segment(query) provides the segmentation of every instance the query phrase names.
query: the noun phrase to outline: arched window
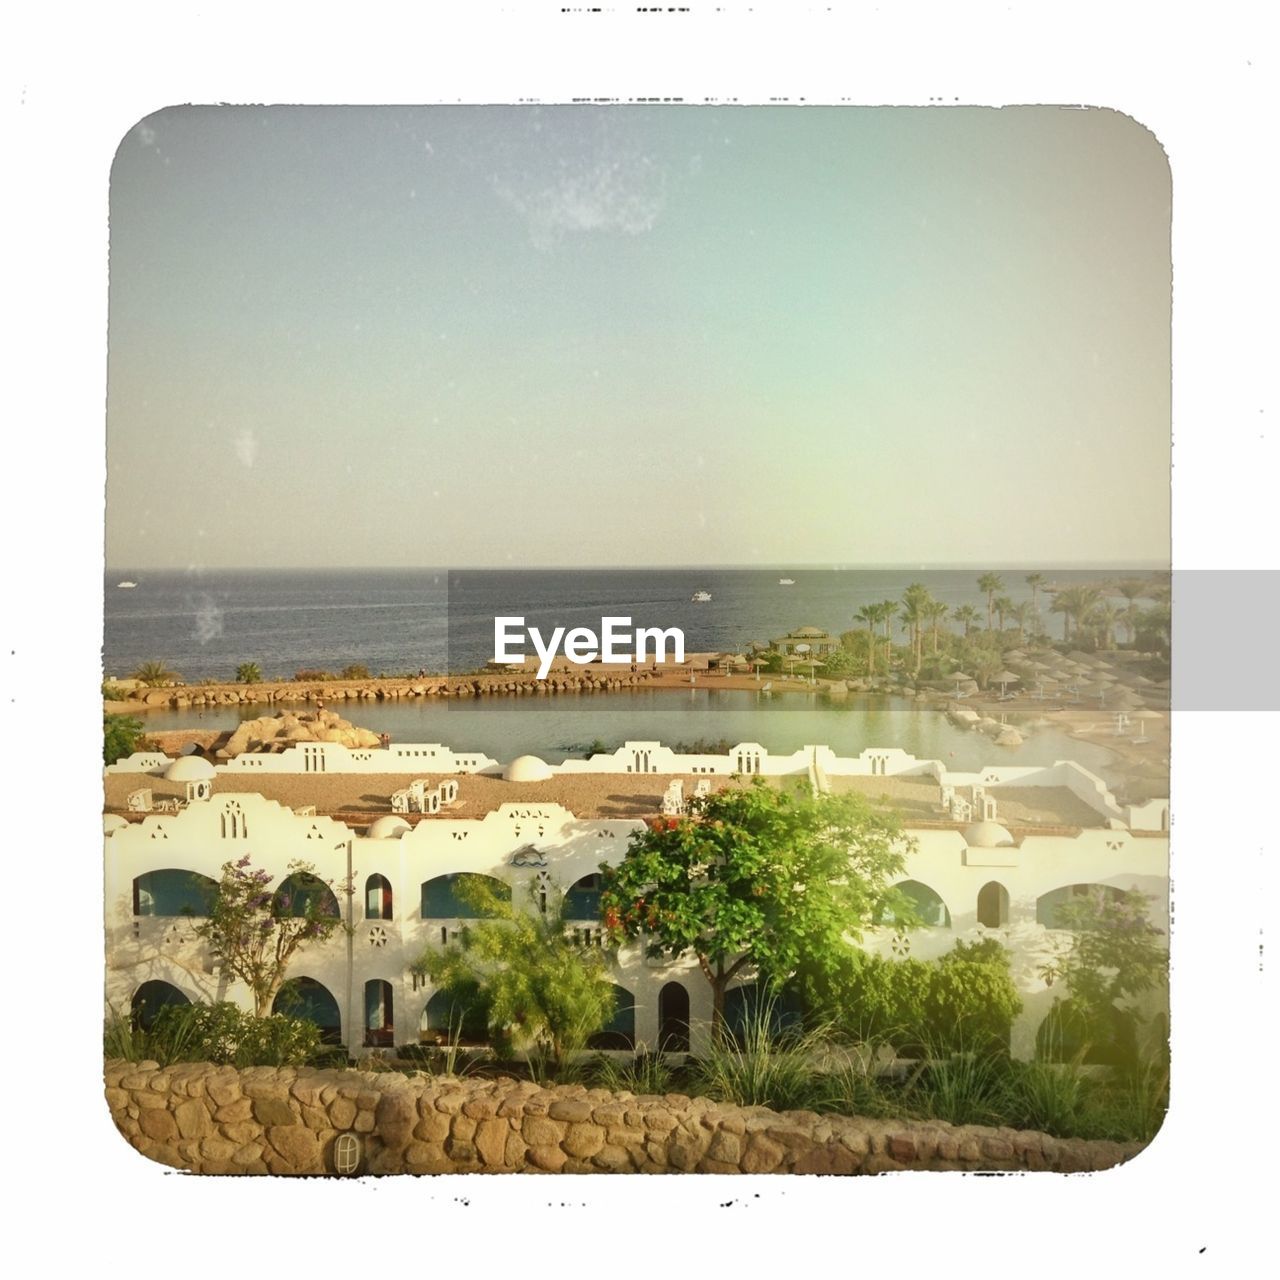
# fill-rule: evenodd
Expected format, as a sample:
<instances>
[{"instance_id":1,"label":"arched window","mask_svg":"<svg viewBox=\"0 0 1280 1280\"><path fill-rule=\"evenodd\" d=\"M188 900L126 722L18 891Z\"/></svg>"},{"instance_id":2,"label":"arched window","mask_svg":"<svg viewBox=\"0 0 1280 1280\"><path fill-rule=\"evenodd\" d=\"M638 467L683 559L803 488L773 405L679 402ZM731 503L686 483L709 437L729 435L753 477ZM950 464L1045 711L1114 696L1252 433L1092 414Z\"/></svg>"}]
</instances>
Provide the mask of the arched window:
<instances>
[{"instance_id":1,"label":"arched window","mask_svg":"<svg viewBox=\"0 0 1280 1280\"><path fill-rule=\"evenodd\" d=\"M510 886L494 877L464 873L453 873L433 878L421 885L421 915L423 919L470 919L483 918L487 913L482 912L465 900L459 890L464 890L468 881L484 881L498 900L508 902L512 899Z\"/></svg>"},{"instance_id":2,"label":"arched window","mask_svg":"<svg viewBox=\"0 0 1280 1280\"><path fill-rule=\"evenodd\" d=\"M598 1050L632 1050L635 1046L635 997L627 990L615 984L612 988L614 999L614 1011L608 1023L589 1038L588 1047Z\"/></svg>"},{"instance_id":3,"label":"arched window","mask_svg":"<svg viewBox=\"0 0 1280 1280\"><path fill-rule=\"evenodd\" d=\"M659 997L659 1022L658 1047L662 1052L687 1053L690 1048L690 1034L689 1030L690 1006L688 991L681 983L672 980L662 987Z\"/></svg>"},{"instance_id":4,"label":"arched window","mask_svg":"<svg viewBox=\"0 0 1280 1280\"><path fill-rule=\"evenodd\" d=\"M181 869L165 869L144 873L133 880L133 912L135 916L154 917L207 916L218 892L218 884L209 877Z\"/></svg>"},{"instance_id":5,"label":"arched window","mask_svg":"<svg viewBox=\"0 0 1280 1280\"><path fill-rule=\"evenodd\" d=\"M424 1042L482 1044L487 1042L489 1007L476 983L450 990L438 990L428 1001L420 1018L420 1040Z\"/></svg>"},{"instance_id":6,"label":"arched window","mask_svg":"<svg viewBox=\"0 0 1280 1280\"><path fill-rule=\"evenodd\" d=\"M170 983L160 980L150 980L140 985L132 997L131 1010L134 1025L144 1031L151 1031L156 1019L163 1008L188 1005L190 1001L186 995Z\"/></svg>"},{"instance_id":7,"label":"arched window","mask_svg":"<svg viewBox=\"0 0 1280 1280\"><path fill-rule=\"evenodd\" d=\"M930 927L951 928L952 922L949 910L941 897L929 886L914 880L907 880L892 886L910 900L921 924ZM884 908L876 921L881 924L891 924L895 923L892 911Z\"/></svg>"},{"instance_id":8,"label":"arched window","mask_svg":"<svg viewBox=\"0 0 1280 1280\"><path fill-rule=\"evenodd\" d=\"M272 1012L310 1021L319 1028L321 1041L326 1044L341 1044L341 1020L337 1001L324 985L309 977L300 977L285 984L273 1001Z\"/></svg>"},{"instance_id":9,"label":"arched window","mask_svg":"<svg viewBox=\"0 0 1280 1280\"><path fill-rule=\"evenodd\" d=\"M367 878L365 892L365 910L366 920L389 920L393 918L393 900L390 882L384 876L374 873Z\"/></svg>"},{"instance_id":10,"label":"arched window","mask_svg":"<svg viewBox=\"0 0 1280 1280\"><path fill-rule=\"evenodd\" d=\"M1062 909L1076 903L1084 902L1096 897L1105 897L1115 899L1122 897L1122 892L1114 887L1088 883L1079 883L1060 887L1041 896L1036 903L1036 922L1049 928L1067 928L1067 923L1062 914Z\"/></svg>"},{"instance_id":11,"label":"arched window","mask_svg":"<svg viewBox=\"0 0 1280 1280\"><path fill-rule=\"evenodd\" d=\"M1008 923L1009 907L1009 896L1006 888L997 881L990 881L979 890L977 901L977 920L979 924L991 928L1001 927Z\"/></svg>"},{"instance_id":12,"label":"arched window","mask_svg":"<svg viewBox=\"0 0 1280 1280\"><path fill-rule=\"evenodd\" d=\"M566 894L565 907L565 919L577 921L598 921L600 917L600 894L601 890L600 877L597 873L582 877L574 883Z\"/></svg>"},{"instance_id":13,"label":"arched window","mask_svg":"<svg viewBox=\"0 0 1280 1280\"><path fill-rule=\"evenodd\" d=\"M312 873L296 872L286 878L277 890L274 897L274 914L280 917L302 917L307 915L314 905L315 914L322 918L339 919L340 913L336 897L328 886Z\"/></svg>"},{"instance_id":14,"label":"arched window","mask_svg":"<svg viewBox=\"0 0 1280 1280\"><path fill-rule=\"evenodd\" d=\"M392 1047L394 1042L393 996L391 984L384 980L373 979L366 981L364 991L365 1023L364 1046L369 1047Z\"/></svg>"}]
</instances>

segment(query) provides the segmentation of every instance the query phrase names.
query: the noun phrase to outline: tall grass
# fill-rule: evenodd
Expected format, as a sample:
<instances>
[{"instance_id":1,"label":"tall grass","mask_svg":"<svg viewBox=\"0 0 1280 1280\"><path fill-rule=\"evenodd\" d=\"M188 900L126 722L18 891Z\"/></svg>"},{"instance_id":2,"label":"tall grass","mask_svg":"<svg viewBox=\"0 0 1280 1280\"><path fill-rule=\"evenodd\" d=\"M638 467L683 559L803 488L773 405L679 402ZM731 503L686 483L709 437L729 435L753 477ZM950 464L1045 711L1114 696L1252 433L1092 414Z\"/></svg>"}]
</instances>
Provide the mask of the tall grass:
<instances>
[{"instance_id":1,"label":"tall grass","mask_svg":"<svg viewBox=\"0 0 1280 1280\"><path fill-rule=\"evenodd\" d=\"M1007 1072L1007 1060L989 1053L961 1052L943 1056L930 1054L917 1070L906 1092L907 1105L917 1107L924 1116L959 1125L1000 1125L1003 1121L1004 1088Z\"/></svg>"},{"instance_id":2,"label":"tall grass","mask_svg":"<svg viewBox=\"0 0 1280 1280\"><path fill-rule=\"evenodd\" d=\"M775 1002L768 997L747 1012L738 1035L713 1036L706 1054L695 1063L692 1074L696 1090L715 1099L745 1106L760 1105L776 1110L808 1109L823 1098L822 1076L818 1061L829 1040L826 1026L807 1031L777 1029L774 1012Z\"/></svg>"},{"instance_id":3,"label":"tall grass","mask_svg":"<svg viewBox=\"0 0 1280 1280\"><path fill-rule=\"evenodd\" d=\"M667 1062L663 1054L650 1052L643 1046L632 1060L620 1062L614 1059L601 1057L593 1064L592 1074L599 1086L617 1092L625 1091L641 1095L658 1095L673 1092L677 1073Z\"/></svg>"}]
</instances>

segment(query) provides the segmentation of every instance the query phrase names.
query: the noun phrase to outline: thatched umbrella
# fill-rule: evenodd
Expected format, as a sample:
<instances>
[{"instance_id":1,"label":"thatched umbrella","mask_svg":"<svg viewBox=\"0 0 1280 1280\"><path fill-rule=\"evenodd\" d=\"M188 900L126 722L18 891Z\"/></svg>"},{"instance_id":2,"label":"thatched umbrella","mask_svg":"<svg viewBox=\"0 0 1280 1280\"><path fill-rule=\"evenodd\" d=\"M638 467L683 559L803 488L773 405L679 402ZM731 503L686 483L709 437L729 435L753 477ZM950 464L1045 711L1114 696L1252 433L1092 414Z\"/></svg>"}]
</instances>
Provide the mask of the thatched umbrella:
<instances>
[{"instance_id":1,"label":"thatched umbrella","mask_svg":"<svg viewBox=\"0 0 1280 1280\"><path fill-rule=\"evenodd\" d=\"M1008 683L1020 682L1020 677L1016 674L1006 669L991 678L1001 685L1001 696L1005 697L1005 690Z\"/></svg>"}]
</instances>

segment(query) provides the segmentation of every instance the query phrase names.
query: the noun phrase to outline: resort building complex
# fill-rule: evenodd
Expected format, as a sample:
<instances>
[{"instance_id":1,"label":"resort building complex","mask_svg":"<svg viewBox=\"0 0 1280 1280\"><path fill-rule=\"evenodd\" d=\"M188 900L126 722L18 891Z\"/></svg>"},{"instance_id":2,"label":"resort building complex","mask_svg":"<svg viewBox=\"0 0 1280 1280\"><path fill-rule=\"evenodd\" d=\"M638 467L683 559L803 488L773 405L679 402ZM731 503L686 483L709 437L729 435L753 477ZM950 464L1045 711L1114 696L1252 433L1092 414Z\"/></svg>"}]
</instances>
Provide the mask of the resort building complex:
<instances>
[{"instance_id":1,"label":"resort building complex","mask_svg":"<svg viewBox=\"0 0 1280 1280\"><path fill-rule=\"evenodd\" d=\"M993 936L1006 947L1024 1009L1012 1027L1012 1054L1029 1059L1056 995L1041 972L1070 942L1054 919L1059 905L1095 887L1146 894L1156 923L1168 912L1168 801L1122 807L1099 779L1070 761L1046 767L1001 765L963 774L890 748L842 758L823 745L780 756L747 742L721 754L678 754L656 742L628 742L616 751L553 765L528 755L505 764L436 744L398 745L388 750L354 750L336 743L305 743L274 754L245 753L225 762L138 752L106 769L105 876L108 1005L116 1009L152 1010L168 1002L228 1000L252 1009L248 988L227 978L195 931L225 864L245 858L271 876L270 887L324 895L323 910L347 926L297 951L290 969L293 997L331 1040L355 1054L449 1036L452 1004L414 969L426 949L448 945L472 912L456 891L459 875L485 876L533 911L563 892L571 929L588 945L603 944L598 902L600 866L621 861L631 836L662 814L680 814L690 796L754 779L826 792L856 791L898 814L913 846L898 882L916 903L922 926L906 931L885 923L866 932L860 945L884 956L934 958L962 941ZM711 991L692 955L655 961L634 943L611 956L616 1014L592 1045L601 1049L661 1048L697 1053L712 1019ZM289 885L291 864L309 864L320 883ZM747 971L726 1007L731 1020L752 985Z\"/></svg>"}]
</instances>

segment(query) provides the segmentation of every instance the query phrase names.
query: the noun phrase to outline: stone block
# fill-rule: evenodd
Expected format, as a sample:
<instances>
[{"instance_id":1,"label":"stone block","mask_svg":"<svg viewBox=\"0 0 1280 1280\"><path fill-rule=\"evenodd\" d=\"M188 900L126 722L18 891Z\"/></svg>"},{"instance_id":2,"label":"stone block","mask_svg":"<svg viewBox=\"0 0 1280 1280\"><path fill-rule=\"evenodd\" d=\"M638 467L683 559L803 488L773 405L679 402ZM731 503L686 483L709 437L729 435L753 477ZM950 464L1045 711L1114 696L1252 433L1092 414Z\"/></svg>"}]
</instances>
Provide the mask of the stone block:
<instances>
[{"instance_id":1,"label":"stone block","mask_svg":"<svg viewBox=\"0 0 1280 1280\"><path fill-rule=\"evenodd\" d=\"M354 1123L357 1111L354 1100L338 1096L328 1106L328 1116L330 1124L336 1129L341 1131L350 1129Z\"/></svg>"},{"instance_id":2,"label":"stone block","mask_svg":"<svg viewBox=\"0 0 1280 1280\"><path fill-rule=\"evenodd\" d=\"M529 1163L539 1169L551 1172L560 1172L568 1158L558 1145L530 1145L528 1152Z\"/></svg>"},{"instance_id":3,"label":"stone block","mask_svg":"<svg viewBox=\"0 0 1280 1280\"><path fill-rule=\"evenodd\" d=\"M252 1103L254 1118L263 1126L297 1126L300 1120L287 1101L277 1097L256 1097Z\"/></svg>"},{"instance_id":4,"label":"stone block","mask_svg":"<svg viewBox=\"0 0 1280 1280\"><path fill-rule=\"evenodd\" d=\"M322 1172L320 1164L320 1147L314 1133L295 1123L288 1125L279 1125L268 1128L266 1132L267 1139L273 1149L294 1171Z\"/></svg>"},{"instance_id":5,"label":"stone block","mask_svg":"<svg viewBox=\"0 0 1280 1280\"><path fill-rule=\"evenodd\" d=\"M474 1144L485 1166L498 1167L504 1165L508 1138L514 1136L506 1121L492 1117L480 1120L475 1135Z\"/></svg>"},{"instance_id":6,"label":"stone block","mask_svg":"<svg viewBox=\"0 0 1280 1280\"><path fill-rule=\"evenodd\" d=\"M584 1098L561 1098L551 1104L548 1113L552 1119L575 1123L591 1121L594 1109L592 1103Z\"/></svg>"},{"instance_id":7,"label":"stone block","mask_svg":"<svg viewBox=\"0 0 1280 1280\"><path fill-rule=\"evenodd\" d=\"M740 1166L743 1172L755 1174L772 1173L782 1162L785 1152L783 1147L762 1133L752 1134L748 1141L746 1150L741 1159Z\"/></svg>"},{"instance_id":8,"label":"stone block","mask_svg":"<svg viewBox=\"0 0 1280 1280\"><path fill-rule=\"evenodd\" d=\"M601 1150L605 1142L605 1131L601 1126L590 1123L570 1123L561 1145L568 1155L579 1158L589 1158Z\"/></svg>"},{"instance_id":9,"label":"stone block","mask_svg":"<svg viewBox=\"0 0 1280 1280\"><path fill-rule=\"evenodd\" d=\"M174 1112L180 1134L184 1139L203 1138L212 1132L212 1126L208 1111L201 1101L187 1099L178 1104Z\"/></svg>"},{"instance_id":10,"label":"stone block","mask_svg":"<svg viewBox=\"0 0 1280 1280\"><path fill-rule=\"evenodd\" d=\"M413 1137L419 1141L443 1143L444 1139L449 1136L450 1118L432 1109L421 1117L413 1132Z\"/></svg>"},{"instance_id":11,"label":"stone block","mask_svg":"<svg viewBox=\"0 0 1280 1280\"><path fill-rule=\"evenodd\" d=\"M138 1121L141 1133L156 1142L163 1143L174 1141L178 1136L178 1127L174 1116L165 1109L149 1109L141 1111Z\"/></svg>"}]
</instances>

